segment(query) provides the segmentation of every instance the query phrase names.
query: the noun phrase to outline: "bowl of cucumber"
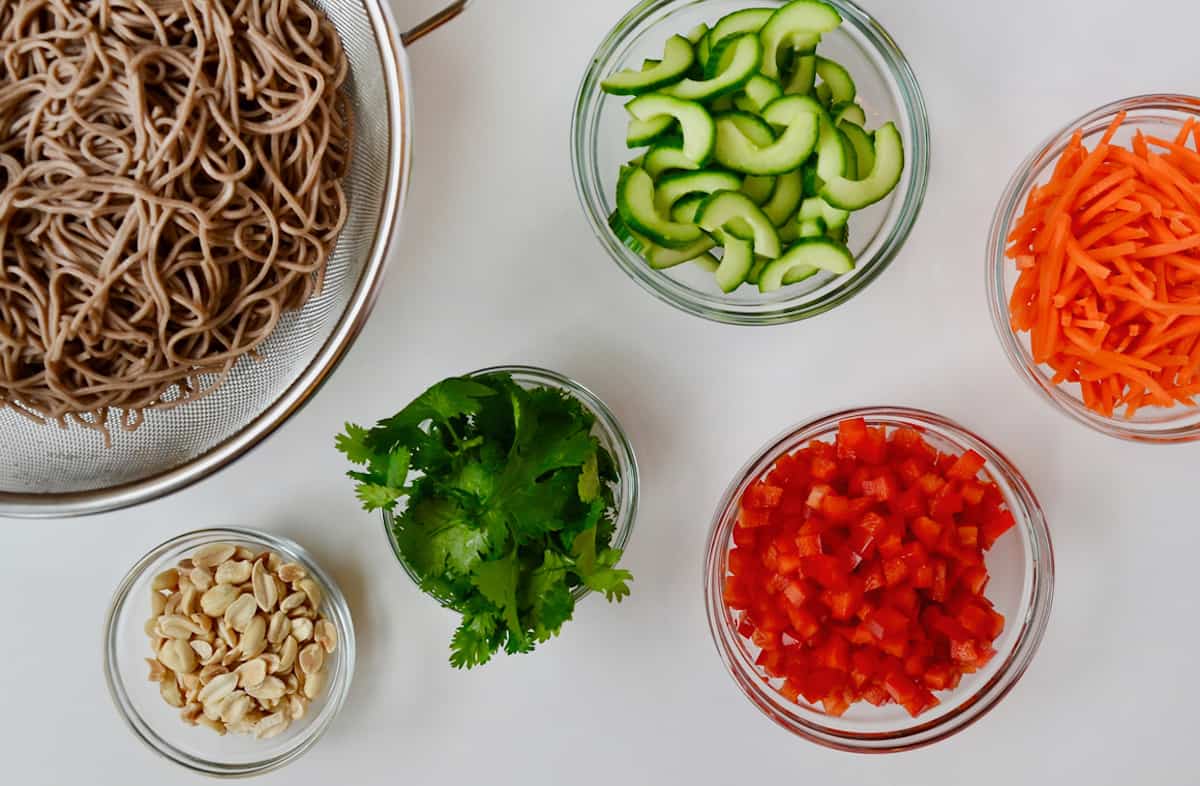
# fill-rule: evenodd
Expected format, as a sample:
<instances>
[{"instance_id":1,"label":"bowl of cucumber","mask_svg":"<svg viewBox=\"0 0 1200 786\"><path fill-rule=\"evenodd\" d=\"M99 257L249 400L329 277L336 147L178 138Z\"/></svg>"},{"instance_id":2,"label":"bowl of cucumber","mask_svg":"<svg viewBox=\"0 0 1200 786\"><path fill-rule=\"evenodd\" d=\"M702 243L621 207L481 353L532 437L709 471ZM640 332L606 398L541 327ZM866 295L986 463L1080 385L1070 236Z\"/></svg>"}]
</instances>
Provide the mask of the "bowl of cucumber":
<instances>
[{"instance_id":1,"label":"bowl of cucumber","mask_svg":"<svg viewBox=\"0 0 1200 786\"><path fill-rule=\"evenodd\" d=\"M746 325L782 324L819 315L849 300L879 276L902 247L919 213L927 187L930 133L924 100L911 67L888 33L862 9L847 0L699 0L643 0L605 36L582 79L572 125L572 163L579 198L600 242L623 271L656 297L688 313L719 322Z\"/></svg>"}]
</instances>

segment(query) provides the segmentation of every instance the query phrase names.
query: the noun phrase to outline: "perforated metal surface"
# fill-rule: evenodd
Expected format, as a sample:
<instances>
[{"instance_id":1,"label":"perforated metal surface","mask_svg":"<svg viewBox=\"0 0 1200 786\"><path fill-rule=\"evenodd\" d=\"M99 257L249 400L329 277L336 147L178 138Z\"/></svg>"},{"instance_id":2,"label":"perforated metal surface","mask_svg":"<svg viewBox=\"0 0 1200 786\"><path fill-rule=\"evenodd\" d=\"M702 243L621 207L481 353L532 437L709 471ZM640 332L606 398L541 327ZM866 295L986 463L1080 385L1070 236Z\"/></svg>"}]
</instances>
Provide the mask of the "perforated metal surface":
<instances>
[{"instance_id":1,"label":"perforated metal surface","mask_svg":"<svg viewBox=\"0 0 1200 786\"><path fill-rule=\"evenodd\" d=\"M112 448L105 448L100 433L75 424L65 428L40 426L9 410L0 411L0 515L62 515L95 512L144 501L189 484L238 456L281 423L312 394L341 357L360 328L373 299L407 178L408 144L407 64L389 12L376 0L314 0L338 29L352 69L345 89L354 109L354 145L352 167L345 183L351 212L328 266L324 289L300 311L286 316L255 359L242 357L221 389L203 399L173 409L147 411L144 424L134 433L120 430L118 413L110 413Z\"/></svg>"}]
</instances>

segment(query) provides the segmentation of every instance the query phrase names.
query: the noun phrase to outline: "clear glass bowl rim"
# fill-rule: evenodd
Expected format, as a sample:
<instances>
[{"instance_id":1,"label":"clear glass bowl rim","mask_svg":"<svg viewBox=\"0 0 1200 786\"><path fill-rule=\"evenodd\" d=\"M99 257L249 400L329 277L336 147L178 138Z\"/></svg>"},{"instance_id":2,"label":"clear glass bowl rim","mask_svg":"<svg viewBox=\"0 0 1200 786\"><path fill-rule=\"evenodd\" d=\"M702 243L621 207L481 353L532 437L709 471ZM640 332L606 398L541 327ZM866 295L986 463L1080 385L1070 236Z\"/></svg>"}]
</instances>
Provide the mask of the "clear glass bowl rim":
<instances>
[{"instance_id":1,"label":"clear glass bowl rim","mask_svg":"<svg viewBox=\"0 0 1200 786\"><path fill-rule=\"evenodd\" d=\"M720 323L749 326L784 324L818 316L847 302L868 287L888 267L908 239L922 207L928 185L932 136L924 97L911 65L891 35L865 10L850 0L825 0L865 37L887 67L887 76L895 83L913 140L906 164L912 179L894 221L884 225L880 232L887 230L887 238L871 258L859 261L859 272L816 299L792 303L784 300L767 310L748 304L721 303L716 297L702 300L696 292L668 280L661 272L652 270L615 237L594 198L601 186L594 175L596 150L586 147L602 101L606 98L598 86L610 67L610 62L645 17L661 8L671 7L671 14L706 0L641 0L604 36L583 76L576 99L572 120L571 160L577 196L595 236L622 271L655 297L686 313Z\"/></svg>"},{"instance_id":2,"label":"clear glass bowl rim","mask_svg":"<svg viewBox=\"0 0 1200 786\"><path fill-rule=\"evenodd\" d=\"M527 380L535 384L562 389L583 404L596 418L597 424L608 437L615 462L621 472L622 494L618 500L612 547L624 552L628 545L636 522L640 490L640 471L633 447L615 415L603 401L587 387L567 376L545 368L529 365L500 365L472 371L462 376L475 377L493 374L509 374L515 378ZM382 517L385 536L399 564L409 578L419 589L421 581L403 557L392 531L393 514L383 510ZM580 584L572 593L576 602L593 592Z\"/></svg>"},{"instance_id":3,"label":"clear glass bowl rim","mask_svg":"<svg viewBox=\"0 0 1200 786\"><path fill-rule=\"evenodd\" d=\"M1053 133L1021 163L1007 185L994 214L986 252L986 280L991 318L996 335L1012 368L1056 410L1100 433L1125 440L1153 444L1190 442L1200 439L1200 420L1175 427L1129 421L1119 417L1109 418L1086 408L1080 400L1053 384L1034 362L1030 351L1010 327L1008 316L1009 293L1005 278L1009 261L1005 255L1007 237L1015 220L1024 207L1024 199L1040 178L1042 166L1056 160L1076 130L1106 126L1120 111L1165 110L1191 114L1200 120L1200 97L1176 93L1155 93L1141 95L1114 101L1077 117ZM1179 408L1180 417L1187 414L1187 408Z\"/></svg>"},{"instance_id":4,"label":"clear glass bowl rim","mask_svg":"<svg viewBox=\"0 0 1200 786\"><path fill-rule=\"evenodd\" d=\"M339 586L308 551L290 538L244 527L221 527L195 530L175 536L153 548L133 565L116 589L111 600L105 622L104 671L108 692L121 717L137 738L163 758L200 774L216 777L235 778L257 776L290 764L310 749L320 739L339 713L348 695L356 660L356 640L351 612ZM117 644L117 621L133 587L155 563L171 552L219 541L225 538L253 540L273 551L296 556L322 588L338 628L338 648L344 661L338 678L330 682L325 699L329 706L320 722L314 722L282 753L259 761L234 765L199 758L179 750L161 737L134 709L119 670L115 665Z\"/></svg>"},{"instance_id":5,"label":"clear glass bowl rim","mask_svg":"<svg viewBox=\"0 0 1200 786\"><path fill-rule=\"evenodd\" d=\"M1043 638L1051 611L1055 576L1053 551L1045 515L1029 484L1007 457L978 435L947 418L928 411L903 407L871 406L829 413L787 429L768 442L738 471L719 502L707 541L703 585L710 633L722 662L746 698L776 723L804 739L829 748L854 753L894 753L926 746L952 736L980 719L1011 691L1029 666ZM723 596L724 574L721 567L730 545L739 490L783 454L810 439L835 434L838 421L856 417L865 418L869 424L914 425L950 442L962 450L975 449L987 459L989 472L1002 477L1015 493L1005 499L1033 546L1031 594L1022 601L1029 606L1011 651L997 653L1004 661L993 677L964 699L955 690L956 706L954 710L924 723L914 719L908 726L885 732L860 733L830 725L816 723L773 702L776 692L761 679L752 665L734 653L738 634L725 624Z\"/></svg>"}]
</instances>

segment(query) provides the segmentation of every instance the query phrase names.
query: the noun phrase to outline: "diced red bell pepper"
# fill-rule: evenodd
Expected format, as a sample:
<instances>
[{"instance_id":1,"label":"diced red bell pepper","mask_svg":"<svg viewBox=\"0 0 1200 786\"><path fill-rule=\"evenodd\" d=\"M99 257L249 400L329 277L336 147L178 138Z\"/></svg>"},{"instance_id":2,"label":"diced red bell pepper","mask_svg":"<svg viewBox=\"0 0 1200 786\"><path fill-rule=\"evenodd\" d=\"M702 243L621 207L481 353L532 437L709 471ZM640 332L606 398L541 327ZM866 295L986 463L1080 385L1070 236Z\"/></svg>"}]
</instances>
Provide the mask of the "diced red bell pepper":
<instances>
[{"instance_id":1,"label":"diced red bell pepper","mask_svg":"<svg viewBox=\"0 0 1200 786\"><path fill-rule=\"evenodd\" d=\"M906 635L910 620L899 611L890 607L882 607L875 610L864 622L868 631L878 640Z\"/></svg>"},{"instance_id":2,"label":"diced red bell pepper","mask_svg":"<svg viewBox=\"0 0 1200 786\"><path fill-rule=\"evenodd\" d=\"M773 508L779 505L783 496L783 488L762 482L755 482L747 489L742 498L742 506L748 508Z\"/></svg>"},{"instance_id":3,"label":"diced red bell pepper","mask_svg":"<svg viewBox=\"0 0 1200 786\"><path fill-rule=\"evenodd\" d=\"M797 554L802 557L818 555L822 553L822 543L820 535L807 535L803 534L796 537Z\"/></svg>"},{"instance_id":4,"label":"diced red bell pepper","mask_svg":"<svg viewBox=\"0 0 1200 786\"><path fill-rule=\"evenodd\" d=\"M863 482L863 494L881 502L887 502L898 496L901 490L895 475L889 472L885 472L874 478Z\"/></svg>"},{"instance_id":5,"label":"diced red bell pepper","mask_svg":"<svg viewBox=\"0 0 1200 786\"><path fill-rule=\"evenodd\" d=\"M985 494L985 489L981 484L972 481L968 481L963 483L960 490L967 505L976 506L982 504Z\"/></svg>"},{"instance_id":6,"label":"diced red bell pepper","mask_svg":"<svg viewBox=\"0 0 1200 786\"><path fill-rule=\"evenodd\" d=\"M832 458L821 456L813 457L811 469L812 476L816 479L825 482L831 481L837 476L838 468L837 462Z\"/></svg>"},{"instance_id":7,"label":"diced red bell pepper","mask_svg":"<svg viewBox=\"0 0 1200 786\"><path fill-rule=\"evenodd\" d=\"M846 497L835 494L827 494L822 496L820 508L821 513L833 522L846 522L852 520L852 510L850 500Z\"/></svg>"},{"instance_id":8,"label":"diced red bell pepper","mask_svg":"<svg viewBox=\"0 0 1200 786\"><path fill-rule=\"evenodd\" d=\"M984 521L980 538L982 547L986 550L991 548L1001 535L1014 527L1016 522L1012 513L1007 510L997 510L988 514Z\"/></svg>"},{"instance_id":9,"label":"diced red bell pepper","mask_svg":"<svg viewBox=\"0 0 1200 786\"><path fill-rule=\"evenodd\" d=\"M739 511L738 526L746 528L751 528L764 527L770 524L770 510L759 508L743 508Z\"/></svg>"},{"instance_id":10,"label":"diced red bell pepper","mask_svg":"<svg viewBox=\"0 0 1200 786\"><path fill-rule=\"evenodd\" d=\"M952 479L964 481L974 479L986 464L985 459L979 454L973 450L967 450L957 458L945 474Z\"/></svg>"},{"instance_id":11,"label":"diced red bell pepper","mask_svg":"<svg viewBox=\"0 0 1200 786\"><path fill-rule=\"evenodd\" d=\"M819 594L817 589L810 581L800 578L795 578L787 582L783 590L783 595L793 606L800 607L817 598Z\"/></svg>"},{"instance_id":12,"label":"diced red bell pepper","mask_svg":"<svg viewBox=\"0 0 1200 786\"><path fill-rule=\"evenodd\" d=\"M886 585L890 587L896 586L906 581L909 575L909 568L908 563L902 556L899 555L883 560L883 569Z\"/></svg>"},{"instance_id":13,"label":"diced red bell pepper","mask_svg":"<svg viewBox=\"0 0 1200 786\"><path fill-rule=\"evenodd\" d=\"M829 609L831 616L836 620L846 621L854 618L862 602L862 591L852 586L845 590L828 590L821 596Z\"/></svg>"},{"instance_id":14,"label":"diced red bell pepper","mask_svg":"<svg viewBox=\"0 0 1200 786\"><path fill-rule=\"evenodd\" d=\"M947 485L935 494L930 503L930 513L934 517L952 516L962 512L965 504L961 494L951 485Z\"/></svg>"},{"instance_id":15,"label":"diced red bell pepper","mask_svg":"<svg viewBox=\"0 0 1200 786\"><path fill-rule=\"evenodd\" d=\"M753 633L751 639L754 644L764 650L771 649L778 649L782 647L780 632L767 631L760 628Z\"/></svg>"},{"instance_id":16,"label":"diced red bell pepper","mask_svg":"<svg viewBox=\"0 0 1200 786\"><path fill-rule=\"evenodd\" d=\"M834 493L833 488L827 484L821 483L812 486L807 499L807 506L814 510L819 510L825 497Z\"/></svg>"},{"instance_id":17,"label":"diced red bell pepper","mask_svg":"<svg viewBox=\"0 0 1200 786\"><path fill-rule=\"evenodd\" d=\"M906 518L912 518L927 513L926 503L918 487L913 486L894 496L888 505L893 512Z\"/></svg>"},{"instance_id":18,"label":"diced red bell pepper","mask_svg":"<svg viewBox=\"0 0 1200 786\"><path fill-rule=\"evenodd\" d=\"M801 558L803 575L828 589L842 590L848 586L847 575L842 565L837 558L830 555L815 555Z\"/></svg>"},{"instance_id":19,"label":"diced red bell pepper","mask_svg":"<svg viewBox=\"0 0 1200 786\"><path fill-rule=\"evenodd\" d=\"M838 458L851 459L857 458L858 450L865 445L868 437L868 428L864 418L852 418L841 421L838 425L838 432L836 444Z\"/></svg>"},{"instance_id":20,"label":"diced red bell pepper","mask_svg":"<svg viewBox=\"0 0 1200 786\"><path fill-rule=\"evenodd\" d=\"M754 546L756 542L756 534L759 530L742 526L735 526L733 533L733 541L736 546L749 548Z\"/></svg>"},{"instance_id":21,"label":"diced red bell pepper","mask_svg":"<svg viewBox=\"0 0 1200 786\"><path fill-rule=\"evenodd\" d=\"M967 604L958 612L957 617L959 624L978 639L990 639L994 636L993 632L994 619L992 613L976 604Z\"/></svg>"},{"instance_id":22,"label":"diced red bell pepper","mask_svg":"<svg viewBox=\"0 0 1200 786\"><path fill-rule=\"evenodd\" d=\"M863 700L877 707L883 706L891 702L891 697L883 686L878 684L872 684L863 689L861 696Z\"/></svg>"},{"instance_id":23,"label":"diced red bell pepper","mask_svg":"<svg viewBox=\"0 0 1200 786\"><path fill-rule=\"evenodd\" d=\"M885 430L881 427L870 427L864 443L859 449L857 458L871 465L878 465L884 463L887 458L888 448Z\"/></svg>"},{"instance_id":24,"label":"diced red bell pepper","mask_svg":"<svg viewBox=\"0 0 1200 786\"><path fill-rule=\"evenodd\" d=\"M958 532L958 538L961 545L966 547L973 548L978 545L978 528L973 526L961 526L957 528Z\"/></svg>"},{"instance_id":25,"label":"diced red bell pepper","mask_svg":"<svg viewBox=\"0 0 1200 786\"><path fill-rule=\"evenodd\" d=\"M746 610L750 609L753 603L752 598L743 583L734 576L730 576L726 578L723 594L724 603L730 608L736 610Z\"/></svg>"},{"instance_id":26,"label":"diced red bell pepper","mask_svg":"<svg viewBox=\"0 0 1200 786\"><path fill-rule=\"evenodd\" d=\"M947 485L947 481L937 474L928 473L921 476L916 484L927 497L933 497Z\"/></svg>"},{"instance_id":27,"label":"diced red bell pepper","mask_svg":"<svg viewBox=\"0 0 1200 786\"><path fill-rule=\"evenodd\" d=\"M983 594L990 577L985 567L981 565L972 565L963 570L959 577L959 581L964 588L972 594L978 596Z\"/></svg>"},{"instance_id":28,"label":"diced red bell pepper","mask_svg":"<svg viewBox=\"0 0 1200 786\"><path fill-rule=\"evenodd\" d=\"M806 642L812 639L820 632L821 626L818 618L806 608L790 606L786 610L787 617L791 624L791 635L798 640Z\"/></svg>"},{"instance_id":29,"label":"diced red bell pepper","mask_svg":"<svg viewBox=\"0 0 1200 786\"><path fill-rule=\"evenodd\" d=\"M915 537L922 543L929 548L934 548L938 542L943 528L941 524L931 518L924 516L920 516L913 520L910 527Z\"/></svg>"}]
</instances>

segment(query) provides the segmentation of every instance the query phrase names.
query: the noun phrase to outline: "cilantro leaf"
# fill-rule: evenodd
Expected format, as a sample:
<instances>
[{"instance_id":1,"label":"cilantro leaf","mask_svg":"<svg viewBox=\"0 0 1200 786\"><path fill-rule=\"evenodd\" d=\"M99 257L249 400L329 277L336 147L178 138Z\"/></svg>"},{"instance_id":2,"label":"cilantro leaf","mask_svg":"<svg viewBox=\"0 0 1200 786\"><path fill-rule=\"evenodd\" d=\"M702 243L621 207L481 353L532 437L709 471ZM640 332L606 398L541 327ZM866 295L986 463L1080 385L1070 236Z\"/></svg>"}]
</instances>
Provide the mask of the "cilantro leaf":
<instances>
[{"instance_id":1,"label":"cilantro leaf","mask_svg":"<svg viewBox=\"0 0 1200 786\"><path fill-rule=\"evenodd\" d=\"M598 462L596 453L592 453L586 460L579 477L577 487L578 497L584 502L590 502L598 498L600 494L600 479L598 471Z\"/></svg>"},{"instance_id":2,"label":"cilantro leaf","mask_svg":"<svg viewBox=\"0 0 1200 786\"><path fill-rule=\"evenodd\" d=\"M369 433L369 444L377 450L389 450L392 446L412 437L412 432L428 420L449 428L455 419L480 412L481 399L495 395L491 388L472 380L464 378L451 378L438 383L427 390L395 416L382 422Z\"/></svg>"},{"instance_id":3,"label":"cilantro leaf","mask_svg":"<svg viewBox=\"0 0 1200 786\"><path fill-rule=\"evenodd\" d=\"M393 511L401 493L399 489L370 482L361 482L356 488L356 496L363 504L364 509L368 511L383 510Z\"/></svg>"},{"instance_id":4,"label":"cilantro leaf","mask_svg":"<svg viewBox=\"0 0 1200 786\"><path fill-rule=\"evenodd\" d=\"M487 662L500 644L501 633L496 615L486 612L480 612L471 614L464 614L462 622L452 637L450 663L455 668L471 668Z\"/></svg>"},{"instance_id":5,"label":"cilantro leaf","mask_svg":"<svg viewBox=\"0 0 1200 786\"><path fill-rule=\"evenodd\" d=\"M542 564L532 572L521 594L523 608L527 609L528 625L537 641L544 642L558 634L563 624L571 619L574 609L574 598L567 583L568 574L572 566L572 560L548 548L545 552Z\"/></svg>"},{"instance_id":6,"label":"cilantro leaf","mask_svg":"<svg viewBox=\"0 0 1200 786\"><path fill-rule=\"evenodd\" d=\"M472 574L472 582L480 594L500 610L503 619L508 628L508 643L515 648L523 647L526 639L524 629L520 622L517 605L518 571L516 552L512 551L505 558L482 563L476 566Z\"/></svg>"},{"instance_id":7,"label":"cilantro leaf","mask_svg":"<svg viewBox=\"0 0 1200 786\"><path fill-rule=\"evenodd\" d=\"M631 593L627 583L633 579L631 572L615 567L621 556L621 552L613 549L605 549L597 555L596 546L596 529L590 529L578 535L573 544L572 551L575 556L576 573L585 586L604 594L607 600L619 602Z\"/></svg>"},{"instance_id":8,"label":"cilantro leaf","mask_svg":"<svg viewBox=\"0 0 1200 786\"><path fill-rule=\"evenodd\" d=\"M397 542L408 564L422 576L439 576L447 572L459 575L469 575L482 560L482 556L489 546L488 533L476 528L459 505L453 501L437 499L423 499L407 510L396 522L394 530Z\"/></svg>"},{"instance_id":9,"label":"cilantro leaf","mask_svg":"<svg viewBox=\"0 0 1200 786\"><path fill-rule=\"evenodd\" d=\"M336 449L345 454L352 463L360 465L367 465L375 453L367 446L368 432L365 428L349 422L345 424L345 432L335 438Z\"/></svg>"}]
</instances>

